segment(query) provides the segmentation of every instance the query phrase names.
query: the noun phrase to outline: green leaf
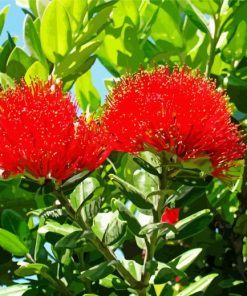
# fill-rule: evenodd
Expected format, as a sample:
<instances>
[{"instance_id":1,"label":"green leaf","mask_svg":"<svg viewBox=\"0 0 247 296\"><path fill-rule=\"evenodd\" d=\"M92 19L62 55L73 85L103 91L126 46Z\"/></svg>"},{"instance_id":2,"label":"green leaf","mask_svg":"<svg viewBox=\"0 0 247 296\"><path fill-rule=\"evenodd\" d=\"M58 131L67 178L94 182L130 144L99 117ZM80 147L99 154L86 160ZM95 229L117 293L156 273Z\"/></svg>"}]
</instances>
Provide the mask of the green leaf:
<instances>
[{"instance_id":1,"label":"green leaf","mask_svg":"<svg viewBox=\"0 0 247 296\"><path fill-rule=\"evenodd\" d=\"M48 220L44 226L42 226L38 229L38 233L41 234L45 234L49 232L57 233L66 236L64 235L68 235L76 231L80 231L80 228L77 227L69 224L60 224L57 222L50 220Z\"/></svg>"},{"instance_id":2,"label":"green leaf","mask_svg":"<svg viewBox=\"0 0 247 296\"><path fill-rule=\"evenodd\" d=\"M100 100L100 95L97 90L94 86L92 82L91 72L87 71L86 73L79 77L76 81L75 85L75 89L76 99L78 103L82 110L86 111L88 110L91 112L95 111L100 106L101 98Z\"/></svg>"},{"instance_id":3,"label":"green leaf","mask_svg":"<svg viewBox=\"0 0 247 296\"><path fill-rule=\"evenodd\" d=\"M185 252L172 260L169 263L170 266L175 266L176 269L184 271L185 270L190 266L195 259L199 256L202 251L202 249L200 248L196 248Z\"/></svg>"},{"instance_id":4,"label":"green leaf","mask_svg":"<svg viewBox=\"0 0 247 296\"><path fill-rule=\"evenodd\" d=\"M104 262L89 269L81 273L82 274L78 277L82 280L86 278L92 281L93 282L105 277L109 274L113 272L115 268L114 267L114 266L116 262L114 261L110 261L112 262Z\"/></svg>"},{"instance_id":5,"label":"green leaf","mask_svg":"<svg viewBox=\"0 0 247 296\"><path fill-rule=\"evenodd\" d=\"M82 246L84 241L83 232L81 231L75 231L70 234L65 236L58 241L55 246L57 248L63 248L74 249Z\"/></svg>"},{"instance_id":6,"label":"green leaf","mask_svg":"<svg viewBox=\"0 0 247 296\"><path fill-rule=\"evenodd\" d=\"M4 6L0 12L0 35L1 35L5 22L6 17L9 10L10 5L6 5L5 8Z\"/></svg>"},{"instance_id":7,"label":"green leaf","mask_svg":"<svg viewBox=\"0 0 247 296\"><path fill-rule=\"evenodd\" d=\"M212 216L213 216L208 209L206 209L200 211L185 218L177 222L175 226L179 233L175 235L174 233L170 232L166 235L166 239L174 239L179 240L191 237L204 230L212 220Z\"/></svg>"},{"instance_id":8,"label":"green leaf","mask_svg":"<svg viewBox=\"0 0 247 296\"><path fill-rule=\"evenodd\" d=\"M75 41L77 46L79 46L87 42L92 39L95 35L98 36L99 34L106 25L108 21L108 18L112 10L112 6L109 6L102 10L98 13L92 18L91 18L87 24L87 25L83 31L80 35Z\"/></svg>"},{"instance_id":9,"label":"green leaf","mask_svg":"<svg viewBox=\"0 0 247 296\"><path fill-rule=\"evenodd\" d=\"M146 161L143 159L139 157L134 157L133 160L142 168L149 173L154 175L159 176L159 172L157 171L155 167L154 167Z\"/></svg>"},{"instance_id":10,"label":"green leaf","mask_svg":"<svg viewBox=\"0 0 247 296\"><path fill-rule=\"evenodd\" d=\"M65 8L68 14L73 35L76 35L81 26L85 15L87 11L88 6L87 1L83 0L60 0L60 1Z\"/></svg>"},{"instance_id":11,"label":"green leaf","mask_svg":"<svg viewBox=\"0 0 247 296\"><path fill-rule=\"evenodd\" d=\"M36 0L36 2L37 12L40 19L42 19L45 9L48 5L50 2L50 0Z\"/></svg>"},{"instance_id":12,"label":"green leaf","mask_svg":"<svg viewBox=\"0 0 247 296\"><path fill-rule=\"evenodd\" d=\"M10 232L4 229L0 228L0 246L5 250L11 253L16 256L21 256L19 257L25 256L28 252L28 250L25 245L21 242L17 236Z\"/></svg>"},{"instance_id":13,"label":"green leaf","mask_svg":"<svg viewBox=\"0 0 247 296\"><path fill-rule=\"evenodd\" d=\"M141 228L141 226L137 219L136 218L126 207L123 203L116 199L113 199L112 202L118 210L122 219L126 221L128 224L128 228L132 231L134 235L138 235Z\"/></svg>"},{"instance_id":14,"label":"green leaf","mask_svg":"<svg viewBox=\"0 0 247 296\"><path fill-rule=\"evenodd\" d=\"M6 70L6 71L8 75L17 80L21 79L25 74L27 70L31 65L33 63L33 59L26 54L21 48L17 47L10 53L7 63Z\"/></svg>"},{"instance_id":15,"label":"green leaf","mask_svg":"<svg viewBox=\"0 0 247 296\"><path fill-rule=\"evenodd\" d=\"M196 282L191 284L186 288L184 290L177 294L177 296L189 296L195 293L200 292L204 292L211 283L218 275L219 274L211 274L202 278Z\"/></svg>"},{"instance_id":16,"label":"green leaf","mask_svg":"<svg viewBox=\"0 0 247 296\"><path fill-rule=\"evenodd\" d=\"M6 74L4 73L0 73L0 84L3 89L5 89L10 87L14 87L15 85L14 81Z\"/></svg>"},{"instance_id":17,"label":"green leaf","mask_svg":"<svg viewBox=\"0 0 247 296\"><path fill-rule=\"evenodd\" d=\"M222 288L225 289L229 289L229 288L245 283L241 280L237 280L233 278L228 278L230 279L227 279L220 281L218 285Z\"/></svg>"},{"instance_id":18,"label":"green leaf","mask_svg":"<svg viewBox=\"0 0 247 296\"><path fill-rule=\"evenodd\" d=\"M16 275L22 277L30 276L36 274L41 274L48 271L49 269L49 267L47 265L38 263L34 263L28 264L27 262L27 265L24 265L20 267L15 272ZM0 294L1 296L1 292Z\"/></svg>"},{"instance_id":19,"label":"green leaf","mask_svg":"<svg viewBox=\"0 0 247 296\"><path fill-rule=\"evenodd\" d=\"M92 222L92 221L99 211L101 207L102 203L102 199L100 198L96 199L98 200L94 200L88 204L87 204L82 208L81 213L82 219L89 224L93 223Z\"/></svg>"},{"instance_id":20,"label":"green leaf","mask_svg":"<svg viewBox=\"0 0 247 296\"><path fill-rule=\"evenodd\" d=\"M138 207L142 209L152 209L154 205L147 201L140 191L135 188L134 186L123 180L117 176L112 174L109 175L109 176L113 181L113 182L117 184L119 188L123 193L126 197L127 197Z\"/></svg>"},{"instance_id":21,"label":"green leaf","mask_svg":"<svg viewBox=\"0 0 247 296\"><path fill-rule=\"evenodd\" d=\"M140 236L146 236L144 235L149 234L156 230L162 230L162 233L165 229L167 233L169 230L175 233L177 233L178 232L175 226L171 224L162 222L158 223L154 223L148 224L143 227L139 233Z\"/></svg>"},{"instance_id":22,"label":"green leaf","mask_svg":"<svg viewBox=\"0 0 247 296\"><path fill-rule=\"evenodd\" d=\"M104 287L109 288L114 288L116 290L126 290L128 287L128 285L120 278L115 275L109 274L104 278L100 279L99 284Z\"/></svg>"},{"instance_id":23,"label":"green leaf","mask_svg":"<svg viewBox=\"0 0 247 296\"><path fill-rule=\"evenodd\" d=\"M236 224L234 227L234 232L244 235L247 235L247 215L245 214L240 215L237 219Z\"/></svg>"},{"instance_id":24,"label":"green leaf","mask_svg":"<svg viewBox=\"0 0 247 296\"><path fill-rule=\"evenodd\" d=\"M80 70L81 72L81 68L88 59L93 52L97 49L101 42L99 41L91 41L81 46L80 49L74 51L66 56L57 66L55 70L55 74L59 77L63 78L74 74Z\"/></svg>"},{"instance_id":25,"label":"green leaf","mask_svg":"<svg viewBox=\"0 0 247 296\"><path fill-rule=\"evenodd\" d=\"M195 25L202 31L206 33L208 33L209 32L206 20L203 14L196 6L194 6L190 0L184 0L178 2L181 7Z\"/></svg>"},{"instance_id":26,"label":"green leaf","mask_svg":"<svg viewBox=\"0 0 247 296\"><path fill-rule=\"evenodd\" d=\"M90 171L86 170L83 171L75 175L68 179L63 183L61 187L62 191L66 194L70 194L76 187L79 184L84 180L87 178L90 173Z\"/></svg>"},{"instance_id":27,"label":"green leaf","mask_svg":"<svg viewBox=\"0 0 247 296\"><path fill-rule=\"evenodd\" d=\"M158 270L155 276L154 283L157 284L162 284L166 283L171 280L175 280L173 279L177 276L181 277L186 277L186 274L183 272L177 269L173 266L171 266L168 264L163 263L159 263Z\"/></svg>"},{"instance_id":28,"label":"green leaf","mask_svg":"<svg viewBox=\"0 0 247 296\"><path fill-rule=\"evenodd\" d=\"M132 260L122 260L121 262L122 264L130 273L137 281L141 281L142 269L142 265L138 264L136 261Z\"/></svg>"},{"instance_id":29,"label":"green leaf","mask_svg":"<svg viewBox=\"0 0 247 296\"><path fill-rule=\"evenodd\" d=\"M0 295L3 296L21 296L27 291L31 289L31 287L27 285L17 284L16 285L8 286L10 287L5 287L0 289Z\"/></svg>"},{"instance_id":30,"label":"green leaf","mask_svg":"<svg viewBox=\"0 0 247 296\"><path fill-rule=\"evenodd\" d=\"M4 209L1 215L1 224L3 228L9 231L19 237L19 238L23 243L27 243L29 241L30 237L30 232L27 224L24 218L17 212L11 209Z\"/></svg>"},{"instance_id":31,"label":"green leaf","mask_svg":"<svg viewBox=\"0 0 247 296\"><path fill-rule=\"evenodd\" d=\"M69 18L67 13L65 9L62 4L60 4L59 0L54 0L47 6L44 12L40 28L40 38L42 47L44 52L46 56L52 63L56 63L70 50L72 41L72 35Z\"/></svg>"},{"instance_id":32,"label":"green leaf","mask_svg":"<svg viewBox=\"0 0 247 296\"><path fill-rule=\"evenodd\" d=\"M24 37L25 43L27 47L30 52L31 56L43 63L43 65L44 67L47 63L42 49L39 35L36 29L32 19L29 15L27 15L24 22Z\"/></svg>"},{"instance_id":33,"label":"green leaf","mask_svg":"<svg viewBox=\"0 0 247 296\"><path fill-rule=\"evenodd\" d=\"M34 80L38 78L38 79L42 81L46 81L48 78L49 73L48 72L47 68L43 66L44 65L39 62L40 61L36 61L29 67L24 77L27 84L31 84Z\"/></svg>"},{"instance_id":34,"label":"green leaf","mask_svg":"<svg viewBox=\"0 0 247 296\"><path fill-rule=\"evenodd\" d=\"M123 238L126 232L127 222L125 221L120 220L118 217L115 217L108 225L105 232L102 240L105 245L109 246L113 245L119 241Z\"/></svg>"},{"instance_id":35,"label":"green leaf","mask_svg":"<svg viewBox=\"0 0 247 296\"><path fill-rule=\"evenodd\" d=\"M2 72L6 72L7 61L9 57L9 56L15 47L15 41L8 33L8 40L3 43L2 48L0 54L0 71Z\"/></svg>"}]
</instances>

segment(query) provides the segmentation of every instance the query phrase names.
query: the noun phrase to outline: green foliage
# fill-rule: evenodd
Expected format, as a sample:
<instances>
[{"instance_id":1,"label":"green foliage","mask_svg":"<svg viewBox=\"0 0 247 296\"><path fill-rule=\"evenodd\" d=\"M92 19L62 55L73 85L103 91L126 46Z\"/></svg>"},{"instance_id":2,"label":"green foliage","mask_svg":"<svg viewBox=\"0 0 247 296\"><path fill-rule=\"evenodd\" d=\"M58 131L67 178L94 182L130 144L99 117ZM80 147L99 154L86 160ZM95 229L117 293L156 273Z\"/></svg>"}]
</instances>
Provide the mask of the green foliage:
<instances>
[{"instance_id":1,"label":"green foliage","mask_svg":"<svg viewBox=\"0 0 247 296\"><path fill-rule=\"evenodd\" d=\"M211 162L205 157L187 161L180 161L167 154L165 164L161 162L161 155L147 148L147 152L136 154L112 153L107 162L94 172L82 171L60 184L50 182L41 184L33 180L16 178L0 181L0 283L6 287L0 288L0 295L85 295L145 295L149 296L230 295L245 295L247 287L246 279L247 235L246 223L247 195L245 166L233 169L234 180L216 180L210 176L213 170ZM97 59L112 75L105 82L109 90L120 76L137 71L141 65L144 69L166 63L171 67L185 64L194 69L198 69L216 81L217 86L227 90L233 113L233 120L238 121L246 130L247 108L245 93L247 89L247 1L213 0L206 1L192 0L174 1L166 0L136 1L116 0L17 0L17 4L22 8L25 15L23 26L24 48L16 47L16 39L9 34L0 47L0 88L14 87L14 82L24 78L28 84L35 78L45 80L51 75L56 79L62 80L65 91L72 89L79 105L85 113L101 112L99 91L93 83L93 65ZM174 225L161 222L160 217L166 207L180 207L180 220ZM6 28L4 24L12 5L1 8L0 14L0 35ZM162 178L164 170L167 174L165 182Z\"/></svg>"}]
</instances>

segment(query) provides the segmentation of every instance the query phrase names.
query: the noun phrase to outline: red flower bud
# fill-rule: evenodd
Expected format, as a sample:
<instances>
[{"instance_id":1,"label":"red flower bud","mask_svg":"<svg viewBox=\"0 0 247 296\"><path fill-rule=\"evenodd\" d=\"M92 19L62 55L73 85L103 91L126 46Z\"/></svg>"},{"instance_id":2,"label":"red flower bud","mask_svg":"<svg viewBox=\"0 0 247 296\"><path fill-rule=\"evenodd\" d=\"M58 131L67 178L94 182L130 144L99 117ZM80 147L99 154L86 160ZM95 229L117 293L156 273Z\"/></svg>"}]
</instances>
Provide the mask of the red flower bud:
<instances>
[{"instance_id":1,"label":"red flower bud","mask_svg":"<svg viewBox=\"0 0 247 296\"><path fill-rule=\"evenodd\" d=\"M161 218L161 222L167 223L169 224L173 224L177 223L177 222L179 219L179 208L165 208L164 212Z\"/></svg>"}]
</instances>

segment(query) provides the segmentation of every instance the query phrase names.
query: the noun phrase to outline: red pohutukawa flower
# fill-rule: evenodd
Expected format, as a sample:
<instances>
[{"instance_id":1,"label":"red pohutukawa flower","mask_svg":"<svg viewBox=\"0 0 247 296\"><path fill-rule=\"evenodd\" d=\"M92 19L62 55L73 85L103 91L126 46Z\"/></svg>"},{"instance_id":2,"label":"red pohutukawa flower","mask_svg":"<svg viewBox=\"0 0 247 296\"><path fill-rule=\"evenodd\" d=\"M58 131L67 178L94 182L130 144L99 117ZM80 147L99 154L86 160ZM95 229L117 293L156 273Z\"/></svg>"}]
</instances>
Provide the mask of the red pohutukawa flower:
<instances>
[{"instance_id":1,"label":"red pohutukawa flower","mask_svg":"<svg viewBox=\"0 0 247 296\"><path fill-rule=\"evenodd\" d=\"M29 175L35 178L53 178L59 181L66 179L76 172L84 169L93 170L103 162L108 155L108 151L105 148L105 132L99 131L96 122L92 121L88 124L83 116L77 119L77 108L76 104L72 102L70 96L63 93L61 83L57 84L51 80L44 83L36 80L30 87L23 81L13 89L9 89L0 93L0 167L6 176L22 173Z\"/></svg>"},{"instance_id":2,"label":"red pohutukawa flower","mask_svg":"<svg viewBox=\"0 0 247 296\"><path fill-rule=\"evenodd\" d=\"M209 157L214 168L214 175L221 176L223 171L234 165L233 161L243 157L246 146L242 141L243 136L241 136L237 126L230 121L230 111L225 93L216 89L215 83L198 73L194 73L186 67L179 68L175 67L172 72L166 67L160 67L150 72L141 70L136 74L127 76L119 81L108 96L105 109L105 113L102 119L103 123L115 138L116 142L115 149L120 151L137 152L143 150L145 142L160 151L164 150L175 154L184 160L201 157Z\"/></svg>"},{"instance_id":3,"label":"red pohutukawa flower","mask_svg":"<svg viewBox=\"0 0 247 296\"><path fill-rule=\"evenodd\" d=\"M162 222L170 224L174 224L178 222L179 218L179 208L165 208L163 215L162 213L161 222Z\"/></svg>"}]
</instances>

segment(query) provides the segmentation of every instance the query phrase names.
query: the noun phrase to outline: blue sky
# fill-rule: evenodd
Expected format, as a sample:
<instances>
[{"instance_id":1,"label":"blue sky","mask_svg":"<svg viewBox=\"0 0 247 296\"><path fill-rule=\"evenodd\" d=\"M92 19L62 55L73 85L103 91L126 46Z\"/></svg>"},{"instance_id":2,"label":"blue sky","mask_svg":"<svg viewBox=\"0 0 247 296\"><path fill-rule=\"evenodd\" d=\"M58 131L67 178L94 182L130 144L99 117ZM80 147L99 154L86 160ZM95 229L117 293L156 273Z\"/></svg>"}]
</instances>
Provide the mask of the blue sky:
<instances>
[{"instance_id":1,"label":"blue sky","mask_svg":"<svg viewBox=\"0 0 247 296\"><path fill-rule=\"evenodd\" d=\"M20 7L16 6L15 0L0 0L0 11L5 5L10 5L10 7L6 20L3 30L2 34L0 37L0 45L7 39L7 31L13 36L18 37L17 45L20 47L25 47L23 36L23 21L25 16ZM101 100L104 99L107 92L104 83L104 79L112 76L97 60L92 69L92 75L94 84L98 90L101 96Z\"/></svg>"}]
</instances>

